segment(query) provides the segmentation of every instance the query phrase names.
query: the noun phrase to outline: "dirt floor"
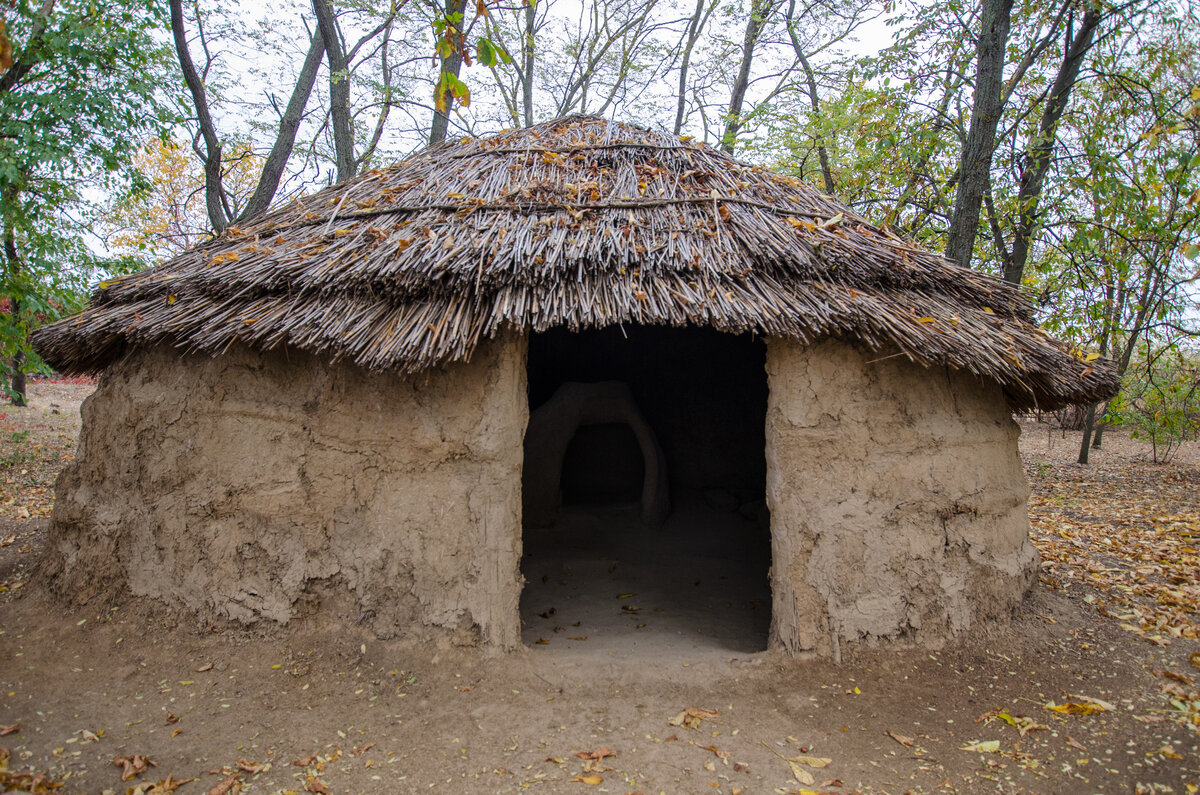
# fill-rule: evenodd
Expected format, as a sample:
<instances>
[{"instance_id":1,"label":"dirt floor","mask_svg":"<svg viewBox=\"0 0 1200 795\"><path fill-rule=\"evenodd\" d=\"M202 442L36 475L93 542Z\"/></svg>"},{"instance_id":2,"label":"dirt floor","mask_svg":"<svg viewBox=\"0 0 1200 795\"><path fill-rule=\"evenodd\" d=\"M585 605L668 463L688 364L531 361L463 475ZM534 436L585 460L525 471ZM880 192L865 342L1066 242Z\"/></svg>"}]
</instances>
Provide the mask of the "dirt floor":
<instances>
[{"instance_id":1,"label":"dirt floor","mask_svg":"<svg viewBox=\"0 0 1200 795\"><path fill-rule=\"evenodd\" d=\"M32 406L0 412L0 760L0 789L133 792L419 792L793 793L797 792L986 793L1197 792L1200 779L1200 471L1197 444L1186 445L1169 465L1150 464L1147 446L1111 431L1087 468L1073 465L1079 437L1024 420L1023 453L1031 483L1034 538L1044 557L1043 577L1013 624L933 652L892 647L845 649L843 663L792 659L751 649L766 617L747 592L721 603L694 599L695 582L639 580L618 555L580 549L526 561L526 650L508 655L373 640L357 628L313 623L255 630L203 624L143 600L126 599L72 610L51 599L35 579L54 474L72 454L80 403L90 385L31 383ZM700 579L720 582L725 561L716 556ZM571 593L609 594L607 602L571 603ZM697 620L725 611L707 630Z\"/></svg>"}]
</instances>

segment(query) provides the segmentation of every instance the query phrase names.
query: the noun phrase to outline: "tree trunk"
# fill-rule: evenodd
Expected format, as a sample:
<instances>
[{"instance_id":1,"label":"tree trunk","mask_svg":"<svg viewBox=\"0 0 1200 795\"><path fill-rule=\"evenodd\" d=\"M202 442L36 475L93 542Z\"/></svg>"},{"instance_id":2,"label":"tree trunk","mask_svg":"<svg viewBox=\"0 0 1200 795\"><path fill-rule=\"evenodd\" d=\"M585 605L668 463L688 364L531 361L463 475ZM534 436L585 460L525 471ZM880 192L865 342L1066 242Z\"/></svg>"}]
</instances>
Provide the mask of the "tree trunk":
<instances>
[{"instance_id":1,"label":"tree trunk","mask_svg":"<svg viewBox=\"0 0 1200 795\"><path fill-rule=\"evenodd\" d=\"M970 267L977 234L983 196L988 184L990 167L995 145L995 134L1003 108L1003 75L1006 47L1010 29L1013 0L982 0L981 27L976 52L976 71L975 90L970 126L960 161L958 186L945 251L946 256L962 267Z\"/></svg>"},{"instance_id":2,"label":"tree trunk","mask_svg":"<svg viewBox=\"0 0 1200 795\"><path fill-rule=\"evenodd\" d=\"M315 31L311 40L308 53L290 99L281 119L276 139L265 163L254 193L238 218L239 222L254 218L267 210L277 190L294 145L296 136L324 54L324 39L319 31Z\"/></svg>"},{"instance_id":3,"label":"tree trunk","mask_svg":"<svg viewBox=\"0 0 1200 795\"><path fill-rule=\"evenodd\" d=\"M680 72L678 85L676 115L673 130L677 136L681 134L686 107L686 89L691 55L695 44L710 14L704 12L707 0L697 0L696 9L689 23L681 59ZM708 6L711 11L714 6Z\"/></svg>"},{"instance_id":4,"label":"tree trunk","mask_svg":"<svg viewBox=\"0 0 1200 795\"><path fill-rule=\"evenodd\" d=\"M1084 465L1088 464L1088 457L1091 439L1093 431L1095 418L1096 404L1092 404L1088 407L1085 420L1079 455L1077 460L1079 464Z\"/></svg>"},{"instance_id":5,"label":"tree trunk","mask_svg":"<svg viewBox=\"0 0 1200 795\"><path fill-rule=\"evenodd\" d=\"M25 359L23 339L18 342L11 361L10 386L13 404L17 406L27 406L25 375L23 370ZM11 223L6 220L3 243L8 282L15 282L21 270L21 262L19 256L15 231ZM20 319L21 305L20 299L15 295L10 296L12 318L17 326L21 327ZM14 205L19 199L19 191L11 185L5 189L5 205Z\"/></svg>"},{"instance_id":6,"label":"tree trunk","mask_svg":"<svg viewBox=\"0 0 1200 795\"><path fill-rule=\"evenodd\" d=\"M801 42L795 31L793 18L795 6L795 0L790 0L787 15L787 28L794 52L804 72L808 96L813 113L814 121L819 123L820 109L820 103L815 74L810 64ZM823 137L818 135L815 141L824 184L824 193L833 196L835 187L827 150Z\"/></svg>"},{"instance_id":7,"label":"tree trunk","mask_svg":"<svg viewBox=\"0 0 1200 795\"><path fill-rule=\"evenodd\" d=\"M726 121L726 127L721 144L722 151L733 154L736 138L742 123L741 112L749 81L755 47L765 25L766 18L770 11L773 0L752 0L750 17L746 27L743 46L743 53L737 77L732 90Z\"/></svg>"},{"instance_id":8,"label":"tree trunk","mask_svg":"<svg viewBox=\"0 0 1200 795\"><path fill-rule=\"evenodd\" d=\"M522 52L523 77L522 82L522 96L524 119L525 126L531 126L534 122L534 72L536 65L535 37L536 31L536 6L534 0L526 0L524 37Z\"/></svg>"},{"instance_id":9,"label":"tree trunk","mask_svg":"<svg viewBox=\"0 0 1200 795\"><path fill-rule=\"evenodd\" d=\"M441 59L441 73L459 77L463 59L461 48L461 26L467 0L446 0L445 5L446 23L447 27L445 36L454 43L449 56ZM454 98L450 88L445 88L436 104L445 110L435 107L431 126L429 142L435 144L444 141L447 135L449 123L449 115L453 106ZM458 22L453 21L457 17Z\"/></svg>"},{"instance_id":10,"label":"tree trunk","mask_svg":"<svg viewBox=\"0 0 1200 795\"><path fill-rule=\"evenodd\" d=\"M323 41L329 69L330 99L331 116L335 149L336 181L340 183L352 178L356 171L356 165L350 107L350 88L348 68L337 20L328 0L313 0L313 8L318 21L319 34Z\"/></svg>"},{"instance_id":11,"label":"tree trunk","mask_svg":"<svg viewBox=\"0 0 1200 795\"><path fill-rule=\"evenodd\" d=\"M26 382L26 376L23 370L26 358L24 350L18 349L14 354L11 361L11 398L14 406L23 407L27 405ZM14 309L17 302L14 301Z\"/></svg>"},{"instance_id":12,"label":"tree trunk","mask_svg":"<svg viewBox=\"0 0 1200 795\"><path fill-rule=\"evenodd\" d=\"M229 219L224 209L222 177L222 145L216 132L207 101L206 89L191 57L184 24L181 0L169 0L172 33L178 58L187 88L191 94L205 148L203 155L205 179L205 204L209 222L215 233L220 234L228 225Z\"/></svg>"},{"instance_id":13,"label":"tree trunk","mask_svg":"<svg viewBox=\"0 0 1200 795\"><path fill-rule=\"evenodd\" d=\"M1004 280L1016 285L1020 284L1031 247L1037 219L1037 208L1050 162L1059 122L1063 114L1083 61L1094 40L1094 36L1101 19L1101 10L1096 6L1089 6L1073 38L1068 39L1063 59L1047 98L1037 135L1020 165L1020 186L1018 196L1018 216L1015 226L1012 252L1004 266Z\"/></svg>"}]
</instances>

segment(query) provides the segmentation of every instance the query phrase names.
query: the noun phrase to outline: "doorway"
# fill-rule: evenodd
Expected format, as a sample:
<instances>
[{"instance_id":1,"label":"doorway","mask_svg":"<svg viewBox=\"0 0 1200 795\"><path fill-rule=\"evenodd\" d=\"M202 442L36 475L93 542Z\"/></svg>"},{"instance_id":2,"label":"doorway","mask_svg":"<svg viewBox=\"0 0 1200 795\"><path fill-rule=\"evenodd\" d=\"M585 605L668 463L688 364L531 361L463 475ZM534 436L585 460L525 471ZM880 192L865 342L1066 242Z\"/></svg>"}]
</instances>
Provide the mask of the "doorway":
<instances>
[{"instance_id":1,"label":"doorway","mask_svg":"<svg viewBox=\"0 0 1200 795\"><path fill-rule=\"evenodd\" d=\"M684 652L705 649L749 653L766 649L770 618L770 523L765 501L765 429L767 394L764 344L750 336L725 334L710 329L630 326L573 332L558 328L530 337L527 367L532 436L527 436L523 502L544 508L528 514L523 533L522 639L530 647L616 652L640 649ZM582 395L626 393L629 406L613 409L626 398L612 398L599 408L575 409L571 421L537 419L541 408L563 402L564 390ZM551 447L563 451L554 471L554 494L537 493L549 481L540 454ZM658 476L662 499L647 509Z\"/></svg>"}]
</instances>

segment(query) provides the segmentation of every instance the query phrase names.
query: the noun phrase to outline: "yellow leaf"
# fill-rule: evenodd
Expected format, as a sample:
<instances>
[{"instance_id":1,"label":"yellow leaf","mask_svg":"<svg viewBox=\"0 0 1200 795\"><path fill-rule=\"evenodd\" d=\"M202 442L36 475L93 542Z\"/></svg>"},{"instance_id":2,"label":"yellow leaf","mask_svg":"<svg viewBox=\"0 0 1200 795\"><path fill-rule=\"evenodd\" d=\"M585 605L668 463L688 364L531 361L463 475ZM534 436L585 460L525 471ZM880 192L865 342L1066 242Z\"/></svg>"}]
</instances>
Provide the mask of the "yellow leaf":
<instances>
[{"instance_id":1,"label":"yellow leaf","mask_svg":"<svg viewBox=\"0 0 1200 795\"><path fill-rule=\"evenodd\" d=\"M994 314L994 311L989 307L984 306L986 307L982 307L982 312L989 315Z\"/></svg>"},{"instance_id":2,"label":"yellow leaf","mask_svg":"<svg viewBox=\"0 0 1200 795\"><path fill-rule=\"evenodd\" d=\"M1174 747L1168 744L1165 744L1154 752L1167 758L1176 759L1180 760L1184 758L1175 751Z\"/></svg>"},{"instance_id":3,"label":"yellow leaf","mask_svg":"<svg viewBox=\"0 0 1200 795\"><path fill-rule=\"evenodd\" d=\"M990 740L988 741L981 741L971 742L959 749L967 751L972 751L984 753L998 753L1000 744L998 740Z\"/></svg>"},{"instance_id":4,"label":"yellow leaf","mask_svg":"<svg viewBox=\"0 0 1200 795\"><path fill-rule=\"evenodd\" d=\"M1100 358L1100 354L1096 353L1092 353L1087 355L1084 359L1085 363L1090 363Z\"/></svg>"},{"instance_id":5,"label":"yellow leaf","mask_svg":"<svg viewBox=\"0 0 1200 795\"><path fill-rule=\"evenodd\" d=\"M932 317L920 317L917 322L924 323L935 323L936 319Z\"/></svg>"},{"instance_id":6,"label":"yellow leaf","mask_svg":"<svg viewBox=\"0 0 1200 795\"><path fill-rule=\"evenodd\" d=\"M1109 711L1113 709L1112 705L1107 702L1097 699L1081 698L1080 702L1065 702L1061 704L1048 703L1044 705L1046 709L1064 714L1073 714L1088 715L1097 712Z\"/></svg>"},{"instance_id":7,"label":"yellow leaf","mask_svg":"<svg viewBox=\"0 0 1200 795\"><path fill-rule=\"evenodd\" d=\"M570 779L568 781L585 783L590 786L595 786L603 783L604 779L600 776L596 774L591 774L586 776L577 776Z\"/></svg>"},{"instance_id":8,"label":"yellow leaf","mask_svg":"<svg viewBox=\"0 0 1200 795\"><path fill-rule=\"evenodd\" d=\"M793 776L800 784L811 785L815 783L815 778L798 763L791 760L787 760L791 769Z\"/></svg>"},{"instance_id":9,"label":"yellow leaf","mask_svg":"<svg viewBox=\"0 0 1200 795\"><path fill-rule=\"evenodd\" d=\"M175 295L169 295L167 298L167 304L172 305L178 301L178 297Z\"/></svg>"}]
</instances>

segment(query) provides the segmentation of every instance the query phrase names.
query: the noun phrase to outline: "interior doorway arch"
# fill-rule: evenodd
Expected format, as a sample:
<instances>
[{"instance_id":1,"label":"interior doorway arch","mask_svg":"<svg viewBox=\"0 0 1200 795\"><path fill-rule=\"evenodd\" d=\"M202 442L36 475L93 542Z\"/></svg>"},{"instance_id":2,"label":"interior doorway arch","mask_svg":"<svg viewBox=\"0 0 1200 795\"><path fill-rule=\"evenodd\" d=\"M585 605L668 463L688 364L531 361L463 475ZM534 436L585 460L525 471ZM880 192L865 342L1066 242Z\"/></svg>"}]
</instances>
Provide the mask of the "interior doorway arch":
<instances>
[{"instance_id":1,"label":"interior doorway arch","mask_svg":"<svg viewBox=\"0 0 1200 795\"><path fill-rule=\"evenodd\" d=\"M592 424L619 423L627 425L634 434L643 458L644 473L640 499L642 521L649 526L660 527L670 513L669 482L665 458L655 433L639 409L628 385L618 380L591 383L569 382L562 383L548 401L531 413L524 444L523 516L526 524L537 527L549 526L557 520L562 501L561 482L564 458L570 443L579 427Z\"/></svg>"}]
</instances>

